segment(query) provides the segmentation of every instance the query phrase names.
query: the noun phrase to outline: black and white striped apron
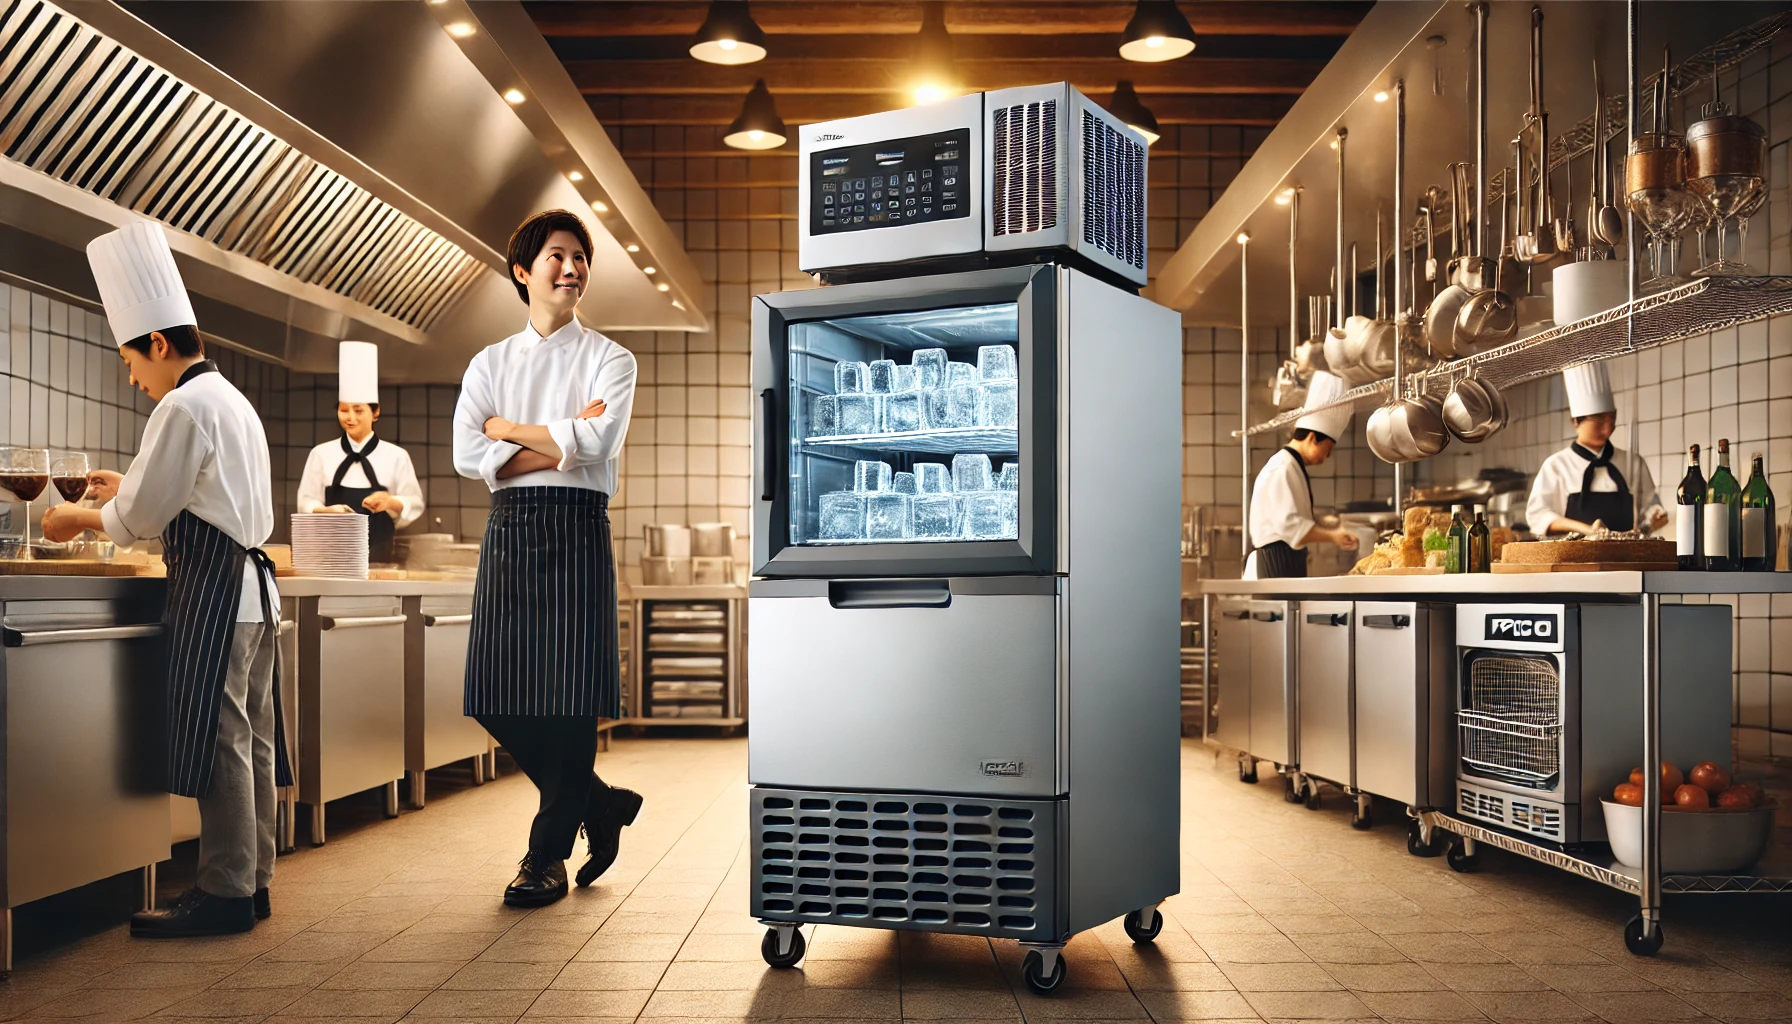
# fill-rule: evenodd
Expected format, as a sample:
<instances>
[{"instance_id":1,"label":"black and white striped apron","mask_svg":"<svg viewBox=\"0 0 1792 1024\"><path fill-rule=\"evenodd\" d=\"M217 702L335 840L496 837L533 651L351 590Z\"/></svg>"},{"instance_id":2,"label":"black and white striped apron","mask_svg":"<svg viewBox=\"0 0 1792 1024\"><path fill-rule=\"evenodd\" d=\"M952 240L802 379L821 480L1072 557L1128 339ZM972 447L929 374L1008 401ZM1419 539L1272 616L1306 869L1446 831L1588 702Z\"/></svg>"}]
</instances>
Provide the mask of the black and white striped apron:
<instances>
[{"instance_id":1,"label":"black and white striped apron","mask_svg":"<svg viewBox=\"0 0 1792 1024\"><path fill-rule=\"evenodd\" d=\"M493 492L491 513L480 554L465 675L465 715L550 715L618 717L620 686L617 623L617 589L605 492L569 487L513 487Z\"/></svg>"}]
</instances>

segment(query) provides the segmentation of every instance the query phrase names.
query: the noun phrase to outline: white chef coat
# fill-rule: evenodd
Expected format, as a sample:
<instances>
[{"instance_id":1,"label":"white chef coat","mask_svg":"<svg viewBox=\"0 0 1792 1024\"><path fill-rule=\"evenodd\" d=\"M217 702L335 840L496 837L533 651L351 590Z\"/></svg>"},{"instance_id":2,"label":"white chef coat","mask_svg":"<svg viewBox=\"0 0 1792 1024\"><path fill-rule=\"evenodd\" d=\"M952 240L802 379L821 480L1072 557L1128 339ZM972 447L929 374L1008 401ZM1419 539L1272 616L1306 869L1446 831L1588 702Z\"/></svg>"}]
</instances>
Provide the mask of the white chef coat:
<instances>
[{"instance_id":1,"label":"white chef coat","mask_svg":"<svg viewBox=\"0 0 1792 1024\"><path fill-rule=\"evenodd\" d=\"M163 397L148 419L140 449L119 486L117 497L100 508L105 532L116 544L127 548L161 533L182 510L189 511L246 548L261 547L272 533L274 523L269 449L261 421L250 403L220 372L198 374ZM260 590L253 563L245 558L244 581L237 622L263 621ZM280 601L272 576L266 580L277 616Z\"/></svg>"},{"instance_id":2,"label":"white chef coat","mask_svg":"<svg viewBox=\"0 0 1792 1024\"><path fill-rule=\"evenodd\" d=\"M404 501L403 511L394 521L395 528L400 529L418 520L426 504L408 451L382 438L368 458L381 485L392 495ZM342 437L314 446L309 455L298 488L297 510L302 513L314 513L327 506L325 492L346 457L341 446ZM354 461L344 475L341 485L352 488L372 487L360 462ZM349 440L352 449L359 453L375 435L371 433L367 439L359 443Z\"/></svg>"},{"instance_id":3,"label":"white chef coat","mask_svg":"<svg viewBox=\"0 0 1792 1024\"><path fill-rule=\"evenodd\" d=\"M576 319L544 339L532 326L476 354L466 372L454 419L454 464L459 475L484 480L491 491L509 487L554 486L583 488L614 494L618 483L618 466L632 409L637 370L634 355L601 333L584 328ZM483 432L485 421L495 415L519 424L545 425L564 455L558 466L499 480L496 474L523 446L490 440ZM607 403L602 416L578 420L577 415L596 397Z\"/></svg>"},{"instance_id":4,"label":"white chef coat","mask_svg":"<svg viewBox=\"0 0 1792 1024\"><path fill-rule=\"evenodd\" d=\"M1270 457L1255 479L1251 495L1249 514L1249 538L1252 554L1246 578L1254 578L1255 550L1281 540L1297 550L1303 549L1305 536L1316 526L1308 481L1299 455L1287 448L1282 448Z\"/></svg>"},{"instance_id":5,"label":"white chef coat","mask_svg":"<svg viewBox=\"0 0 1792 1024\"><path fill-rule=\"evenodd\" d=\"M1533 533L1542 536L1554 520L1565 516L1570 495L1581 492L1588 462L1568 447L1556 452L1546 459L1537 472L1526 508L1526 522ZM1639 457L1634 459L1625 451L1612 446L1612 462L1624 477L1629 490L1637 500L1639 509L1638 528L1650 520L1656 511L1664 511L1655 483L1646 461ZM1595 470L1591 488L1594 492L1616 492L1618 486L1604 466Z\"/></svg>"}]
</instances>

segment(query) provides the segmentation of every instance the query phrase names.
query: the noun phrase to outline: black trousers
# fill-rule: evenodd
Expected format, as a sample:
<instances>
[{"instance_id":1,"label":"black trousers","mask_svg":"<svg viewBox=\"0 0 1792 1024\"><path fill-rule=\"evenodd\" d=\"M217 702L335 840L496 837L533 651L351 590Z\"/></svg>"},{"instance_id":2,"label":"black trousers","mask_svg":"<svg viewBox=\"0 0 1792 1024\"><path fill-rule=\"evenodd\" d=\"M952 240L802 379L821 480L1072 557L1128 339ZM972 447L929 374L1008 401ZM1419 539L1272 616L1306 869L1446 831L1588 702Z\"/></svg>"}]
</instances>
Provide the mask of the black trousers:
<instances>
[{"instance_id":1,"label":"black trousers","mask_svg":"<svg viewBox=\"0 0 1792 1024\"><path fill-rule=\"evenodd\" d=\"M593 770L597 745L597 720L595 716L525 715L476 715L476 719L508 753L539 790L540 804L531 826L529 847L532 852L562 860L571 856L581 823L585 820L591 795L602 792L604 785Z\"/></svg>"}]
</instances>

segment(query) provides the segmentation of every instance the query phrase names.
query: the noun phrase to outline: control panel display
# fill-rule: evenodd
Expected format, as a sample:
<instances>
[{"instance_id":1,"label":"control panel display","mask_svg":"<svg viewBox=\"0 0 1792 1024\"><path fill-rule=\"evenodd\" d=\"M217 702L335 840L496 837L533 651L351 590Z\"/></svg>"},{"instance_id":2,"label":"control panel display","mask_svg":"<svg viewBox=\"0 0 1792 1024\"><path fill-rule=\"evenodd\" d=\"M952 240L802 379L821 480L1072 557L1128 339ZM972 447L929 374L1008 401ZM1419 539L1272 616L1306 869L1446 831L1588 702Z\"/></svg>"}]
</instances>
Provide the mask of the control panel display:
<instances>
[{"instance_id":1,"label":"control panel display","mask_svg":"<svg viewBox=\"0 0 1792 1024\"><path fill-rule=\"evenodd\" d=\"M970 132L968 128L811 153L811 203L810 234L819 235L963 218L970 216L966 174L970 160Z\"/></svg>"}]
</instances>

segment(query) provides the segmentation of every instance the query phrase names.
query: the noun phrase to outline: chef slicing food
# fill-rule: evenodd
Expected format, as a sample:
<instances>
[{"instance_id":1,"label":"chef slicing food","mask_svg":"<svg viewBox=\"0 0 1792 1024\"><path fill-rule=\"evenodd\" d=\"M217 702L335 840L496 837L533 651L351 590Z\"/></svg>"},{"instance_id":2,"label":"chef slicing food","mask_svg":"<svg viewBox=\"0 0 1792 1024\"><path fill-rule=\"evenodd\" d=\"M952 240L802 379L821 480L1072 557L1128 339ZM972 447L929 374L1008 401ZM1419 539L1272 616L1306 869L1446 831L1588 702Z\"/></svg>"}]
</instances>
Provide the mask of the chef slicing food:
<instances>
[{"instance_id":1,"label":"chef slicing food","mask_svg":"<svg viewBox=\"0 0 1792 1024\"><path fill-rule=\"evenodd\" d=\"M157 402L127 473L90 473L90 495L105 503L97 510L64 503L45 513L45 538L64 542L87 528L102 532L123 548L159 536L168 570L165 627L167 694L166 786L171 793L197 798L201 819L196 883L169 908L138 912L130 922L133 936L178 937L245 932L271 913L267 896L275 859L276 785L289 785L277 672L278 598L272 561L260 548L274 528L269 449L260 418L251 404L206 357L192 307L163 230L154 222L138 221L93 240L86 249L102 302L132 384Z\"/></svg>"},{"instance_id":2,"label":"chef slicing food","mask_svg":"<svg viewBox=\"0 0 1792 1024\"><path fill-rule=\"evenodd\" d=\"M424 509L424 500L410 455L404 449L377 436L373 429L380 417L378 385L378 348L370 343L346 341L339 346L339 397L336 415L344 435L311 449L298 490L297 510L302 513L368 514L370 561L392 562L395 531L419 519Z\"/></svg>"},{"instance_id":3,"label":"chef slicing food","mask_svg":"<svg viewBox=\"0 0 1792 1024\"><path fill-rule=\"evenodd\" d=\"M1563 378L1576 439L1569 447L1548 457L1537 472L1527 507L1527 522L1533 534L1594 532L1596 521L1611 531L1624 532L1637 529L1635 508L1643 509L1643 532L1656 532L1669 522L1647 464L1609 442L1616 425L1616 408L1606 364L1597 362L1566 369Z\"/></svg>"},{"instance_id":4,"label":"chef slicing food","mask_svg":"<svg viewBox=\"0 0 1792 1024\"><path fill-rule=\"evenodd\" d=\"M1348 551L1358 548L1357 538L1345 529L1318 527L1314 517L1308 468L1326 462L1337 440L1349 426L1353 412L1348 405L1320 408L1342 396L1346 389L1343 379L1326 372L1315 372L1308 388L1307 406L1314 410L1296 420L1292 441L1271 456L1254 481L1249 511L1249 552L1243 576L1247 579L1306 577L1307 571L1305 546L1315 542L1333 543Z\"/></svg>"}]
</instances>

